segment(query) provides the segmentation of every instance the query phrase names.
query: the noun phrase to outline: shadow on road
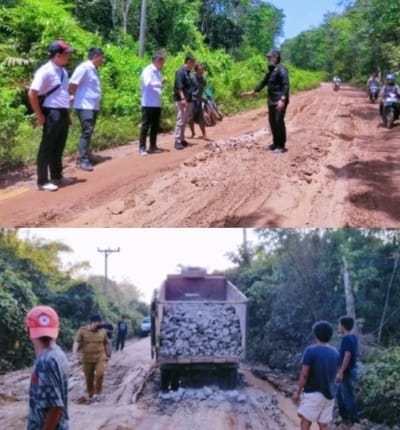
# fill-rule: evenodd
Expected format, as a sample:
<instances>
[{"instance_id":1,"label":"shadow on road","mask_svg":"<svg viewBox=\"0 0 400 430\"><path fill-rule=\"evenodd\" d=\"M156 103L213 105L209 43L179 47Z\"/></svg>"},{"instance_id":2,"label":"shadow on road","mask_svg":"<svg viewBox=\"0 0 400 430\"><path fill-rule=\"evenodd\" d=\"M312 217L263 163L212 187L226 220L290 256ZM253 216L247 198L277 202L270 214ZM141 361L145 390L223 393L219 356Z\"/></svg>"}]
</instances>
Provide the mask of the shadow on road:
<instances>
[{"instance_id":1,"label":"shadow on road","mask_svg":"<svg viewBox=\"0 0 400 430\"><path fill-rule=\"evenodd\" d=\"M385 213L396 221L400 221L400 191L397 186L395 179L400 173L400 161L390 155L386 155L383 160L359 160L351 162L341 167L330 165L326 167L333 172L339 180L345 178L348 180L356 181L358 185L363 186L361 191L350 192L348 200L353 205L359 208L371 211L380 211ZM390 147L382 151L390 153Z\"/></svg>"}]
</instances>

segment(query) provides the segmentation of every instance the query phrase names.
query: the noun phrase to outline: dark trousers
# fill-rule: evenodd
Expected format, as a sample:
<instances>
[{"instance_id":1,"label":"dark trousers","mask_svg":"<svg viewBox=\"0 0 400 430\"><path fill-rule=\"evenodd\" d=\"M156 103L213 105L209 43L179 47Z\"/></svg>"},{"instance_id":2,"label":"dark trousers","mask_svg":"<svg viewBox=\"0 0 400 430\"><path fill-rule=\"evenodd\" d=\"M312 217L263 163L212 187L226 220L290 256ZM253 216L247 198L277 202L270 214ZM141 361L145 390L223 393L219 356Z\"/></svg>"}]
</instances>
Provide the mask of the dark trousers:
<instances>
[{"instance_id":1,"label":"dark trousers","mask_svg":"<svg viewBox=\"0 0 400 430\"><path fill-rule=\"evenodd\" d=\"M155 148L156 146L157 135L159 130L161 114L161 107L142 107L142 117L140 134L139 139L139 148L145 150L146 148L146 139L149 132L150 148Z\"/></svg>"},{"instance_id":2,"label":"dark trousers","mask_svg":"<svg viewBox=\"0 0 400 430\"><path fill-rule=\"evenodd\" d=\"M62 179L62 157L68 135L68 131L70 123L69 113L68 109L64 109L42 108L46 119L43 128L42 138L40 144L37 156L37 181L38 185L43 185L49 181L48 171L50 170L50 177L54 180Z\"/></svg>"},{"instance_id":3,"label":"dark trousers","mask_svg":"<svg viewBox=\"0 0 400 430\"><path fill-rule=\"evenodd\" d=\"M273 138L273 145L278 148L285 148L286 138L286 129L284 119L286 111L287 106L280 110L277 109L276 105L271 105L271 103L268 107L269 115L269 122L271 131Z\"/></svg>"},{"instance_id":4,"label":"dark trousers","mask_svg":"<svg viewBox=\"0 0 400 430\"><path fill-rule=\"evenodd\" d=\"M89 163L89 152L90 140L94 130L98 114L98 111L96 110L76 109L76 112L80 121L81 129L81 133L78 146L79 150L79 155L80 163Z\"/></svg>"},{"instance_id":5,"label":"dark trousers","mask_svg":"<svg viewBox=\"0 0 400 430\"><path fill-rule=\"evenodd\" d=\"M119 349L123 350L125 342L125 334L119 334L117 335L116 344L116 350L120 350Z\"/></svg>"},{"instance_id":6,"label":"dark trousers","mask_svg":"<svg viewBox=\"0 0 400 430\"><path fill-rule=\"evenodd\" d=\"M356 395L357 373L357 369L355 368L345 374L342 382L338 385L337 398L340 417L344 420L353 423L359 422L359 420L356 403Z\"/></svg>"}]
</instances>

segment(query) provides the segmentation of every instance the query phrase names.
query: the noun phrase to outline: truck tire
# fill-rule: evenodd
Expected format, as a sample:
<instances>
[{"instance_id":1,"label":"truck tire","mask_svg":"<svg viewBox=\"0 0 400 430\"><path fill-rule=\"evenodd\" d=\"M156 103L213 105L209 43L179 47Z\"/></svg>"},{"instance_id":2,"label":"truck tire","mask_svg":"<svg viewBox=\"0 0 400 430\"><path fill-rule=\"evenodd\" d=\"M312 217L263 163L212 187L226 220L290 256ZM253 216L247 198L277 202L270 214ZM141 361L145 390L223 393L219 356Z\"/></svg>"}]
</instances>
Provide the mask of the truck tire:
<instances>
[{"instance_id":1,"label":"truck tire","mask_svg":"<svg viewBox=\"0 0 400 430\"><path fill-rule=\"evenodd\" d=\"M238 371L236 367L224 367L220 369L219 374L219 384L221 389L227 390L231 390L235 388L237 384L238 378Z\"/></svg>"},{"instance_id":2,"label":"truck tire","mask_svg":"<svg viewBox=\"0 0 400 430\"><path fill-rule=\"evenodd\" d=\"M179 382L180 378L179 377L179 373L176 371L172 371L171 374L171 388L173 391L177 391L179 388Z\"/></svg>"},{"instance_id":3,"label":"truck tire","mask_svg":"<svg viewBox=\"0 0 400 430\"><path fill-rule=\"evenodd\" d=\"M170 384L171 380L171 373L169 369L165 369L161 368L160 371L160 387L162 391L168 391L169 389Z\"/></svg>"}]
</instances>

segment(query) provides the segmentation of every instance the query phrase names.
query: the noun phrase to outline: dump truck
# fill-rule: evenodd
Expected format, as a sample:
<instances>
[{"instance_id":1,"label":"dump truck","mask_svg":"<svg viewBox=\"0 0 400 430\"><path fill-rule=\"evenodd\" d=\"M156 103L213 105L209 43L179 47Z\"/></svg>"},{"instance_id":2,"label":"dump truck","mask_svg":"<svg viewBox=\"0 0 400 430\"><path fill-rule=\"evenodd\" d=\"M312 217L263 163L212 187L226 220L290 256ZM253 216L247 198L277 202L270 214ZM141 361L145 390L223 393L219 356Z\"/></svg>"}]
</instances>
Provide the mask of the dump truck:
<instances>
[{"instance_id":1,"label":"dump truck","mask_svg":"<svg viewBox=\"0 0 400 430\"><path fill-rule=\"evenodd\" d=\"M160 369L160 384L162 390L177 390L181 382L188 379L192 381L200 374L215 375L221 388L232 389L237 383L239 362L245 357L247 306L248 298L224 276L208 274L204 269L191 267L183 269L182 273L168 275L159 289L155 290L151 304L151 349L152 355Z\"/></svg>"}]
</instances>

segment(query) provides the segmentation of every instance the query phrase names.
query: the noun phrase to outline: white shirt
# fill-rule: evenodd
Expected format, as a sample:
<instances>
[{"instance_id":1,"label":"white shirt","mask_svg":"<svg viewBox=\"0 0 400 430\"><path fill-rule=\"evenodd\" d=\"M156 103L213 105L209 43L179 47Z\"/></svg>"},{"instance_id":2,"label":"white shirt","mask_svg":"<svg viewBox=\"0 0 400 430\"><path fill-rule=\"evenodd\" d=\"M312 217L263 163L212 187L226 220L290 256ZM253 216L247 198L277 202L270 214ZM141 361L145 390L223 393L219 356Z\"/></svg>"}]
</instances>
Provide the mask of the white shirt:
<instances>
[{"instance_id":1,"label":"white shirt","mask_svg":"<svg viewBox=\"0 0 400 430\"><path fill-rule=\"evenodd\" d=\"M73 105L75 109L100 110L101 92L101 88L100 77L97 69L91 61L87 60L78 66L73 73L70 79L70 83L77 85L77 88Z\"/></svg>"},{"instance_id":2,"label":"white shirt","mask_svg":"<svg viewBox=\"0 0 400 430\"><path fill-rule=\"evenodd\" d=\"M45 98L43 105L44 107L53 108L69 108L68 76L68 75L65 69L56 65L52 60L50 60L36 71L32 82L30 88L37 91L39 95L44 95L61 83L61 86L51 94Z\"/></svg>"},{"instance_id":3,"label":"white shirt","mask_svg":"<svg viewBox=\"0 0 400 430\"><path fill-rule=\"evenodd\" d=\"M149 64L151 65L146 66L142 72L140 81L141 83L141 107L161 107L162 81L160 70L157 69L153 63Z\"/></svg>"}]
</instances>

